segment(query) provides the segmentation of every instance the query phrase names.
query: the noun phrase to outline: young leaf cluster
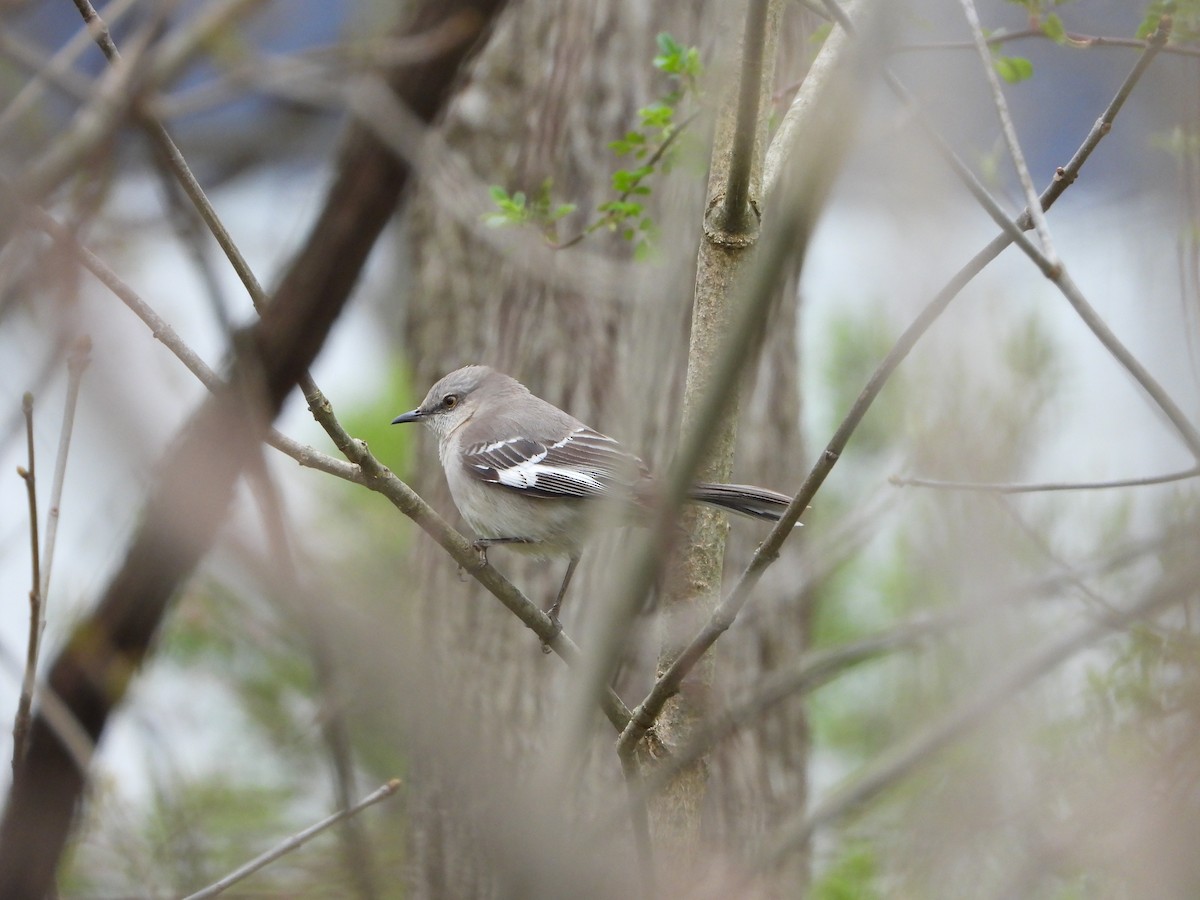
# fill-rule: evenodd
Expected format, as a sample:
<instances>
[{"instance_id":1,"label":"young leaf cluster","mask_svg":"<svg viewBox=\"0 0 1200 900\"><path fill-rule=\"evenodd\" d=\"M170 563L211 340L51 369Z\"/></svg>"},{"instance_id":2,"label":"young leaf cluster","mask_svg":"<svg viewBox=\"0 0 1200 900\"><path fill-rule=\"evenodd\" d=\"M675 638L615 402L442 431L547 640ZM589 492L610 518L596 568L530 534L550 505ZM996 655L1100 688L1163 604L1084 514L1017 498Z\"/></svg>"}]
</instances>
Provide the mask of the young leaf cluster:
<instances>
[{"instance_id":1,"label":"young leaf cluster","mask_svg":"<svg viewBox=\"0 0 1200 900\"><path fill-rule=\"evenodd\" d=\"M553 203L552 198L552 179L547 178L533 195L529 196L523 191L518 190L510 194L501 186L494 185L488 190L496 209L482 216L484 223L492 228L512 225L533 225L543 230L549 240L553 240L555 223L576 210L576 205L571 203Z\"/></svg>"},{"instance_id":2,"label":"young leaf cluster","mask_svg":"<svg viewBox=\"0 0 1200 900\"><path fill-rule=\"evenodd\" d=\"M631 165L614 170L610 177L610 188L615 197L598 205L595 218L575 237L561 243L556 240L557 223L578 208L573 203L555 203L552 197L552 183L548 178L532 197L521 191L509 192L501 186L492 186L490 193L496 208L482 218L488 226L532 225L538 227L554 247L565 248L602 229L616 233L634 244L635 258L643 259L651 252L658 229L645 207L645 200L653 192L649 180L655 173L669 171L674 160L675 142L691 118L680 119L679 110L686 98L699 96L699 80L703 72L697 48L683 45L666 32L657 36L657 51L652 65L670 78L672 87L667 93L638 111L638 125L607 145L617 158L630 158Z\"/></svg>"}]
</instances>

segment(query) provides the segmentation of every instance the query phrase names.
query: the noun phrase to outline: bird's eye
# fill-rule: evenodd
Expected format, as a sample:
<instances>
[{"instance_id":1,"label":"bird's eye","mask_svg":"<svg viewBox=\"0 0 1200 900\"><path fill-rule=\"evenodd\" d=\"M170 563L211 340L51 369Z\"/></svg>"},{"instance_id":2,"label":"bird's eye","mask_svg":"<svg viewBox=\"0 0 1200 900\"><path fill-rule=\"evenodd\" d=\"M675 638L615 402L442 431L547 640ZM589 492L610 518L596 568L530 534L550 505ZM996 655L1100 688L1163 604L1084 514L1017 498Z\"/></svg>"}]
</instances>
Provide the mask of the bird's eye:
<instances>
[{"instance_id":1,"label":"bird's eye","mask_svg":"<svg viewBox=\"0 0 1200 900\"><path fill-rule=\"evenodd\" d=\"M448 394L443 398L442 407L448 410L454 409L458 405L459 397L455 394Z\"/></svg>"}]
</instances>

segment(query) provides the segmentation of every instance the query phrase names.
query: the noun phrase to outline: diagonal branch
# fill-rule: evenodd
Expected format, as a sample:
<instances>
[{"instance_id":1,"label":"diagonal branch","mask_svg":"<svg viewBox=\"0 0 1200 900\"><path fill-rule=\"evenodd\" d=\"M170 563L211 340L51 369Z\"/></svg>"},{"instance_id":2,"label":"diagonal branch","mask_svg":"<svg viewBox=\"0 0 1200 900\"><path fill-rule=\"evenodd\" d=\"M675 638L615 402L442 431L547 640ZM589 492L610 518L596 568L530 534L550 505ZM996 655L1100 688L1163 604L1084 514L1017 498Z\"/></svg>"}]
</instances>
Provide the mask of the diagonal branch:
<instances>
[{"instance_id":1,"label":"diagonal branch","mask_svg":"<svg viewBox=\"0 0 1200 900\"><path fill-rule=\"evenodd\" d=\"M1051 260L1057 262L1057 258L1043 211L1038 201L1038 195L1032 181L996 70L992 62L992 58L975 5L973 0L960 0L977 48L999 118L1003 135L1016 170L1027 203L1027 207L1045 254Z\"/></svg>"}]
</instances>

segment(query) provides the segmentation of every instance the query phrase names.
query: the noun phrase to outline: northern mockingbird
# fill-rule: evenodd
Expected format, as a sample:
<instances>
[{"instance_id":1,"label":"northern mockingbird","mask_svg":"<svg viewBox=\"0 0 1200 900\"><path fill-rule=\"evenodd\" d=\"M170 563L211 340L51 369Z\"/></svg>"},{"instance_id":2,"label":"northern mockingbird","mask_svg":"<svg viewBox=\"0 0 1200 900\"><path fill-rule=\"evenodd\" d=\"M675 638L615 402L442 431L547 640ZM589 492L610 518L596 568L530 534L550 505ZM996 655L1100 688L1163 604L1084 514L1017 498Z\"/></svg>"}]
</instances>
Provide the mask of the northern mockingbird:
<instances>
[{"instance_id":1,"label":"northern mockingbird","mask_svg":"<svg viewBox=\"0 0 1200 900\"><path fill-rule=\"evenodd\" d=\"M567 572L548 614L555 621L580 556L582 544L597 521L597 501L609 501L619 523L636 523L653 498L653 479L645 463L612 438L598 432L529 391L515 379L485 366L471 365L450 373L434 384L419 407L395 418L392 423L424 422L438 437L440 458L454 503L479 538L474 545L483 554L491 545L506 544L540 556L568 556ZM753 486L697 483L690 490L689 499L755 518L778 521L791 500L788 496Z\"/></svg>"}]
</instances>

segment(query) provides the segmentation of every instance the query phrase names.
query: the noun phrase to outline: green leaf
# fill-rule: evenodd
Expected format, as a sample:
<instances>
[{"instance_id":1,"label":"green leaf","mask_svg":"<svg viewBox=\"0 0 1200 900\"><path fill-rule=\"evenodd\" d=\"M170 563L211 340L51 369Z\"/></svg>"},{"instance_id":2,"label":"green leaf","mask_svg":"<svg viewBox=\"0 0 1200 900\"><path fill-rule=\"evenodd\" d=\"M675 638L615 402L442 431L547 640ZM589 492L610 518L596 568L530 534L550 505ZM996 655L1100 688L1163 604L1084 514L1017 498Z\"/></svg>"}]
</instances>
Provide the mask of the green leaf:
<instances>
[{"instance_id":1,"label":"green leaf","mask_svg":"<svg viewBox=\"0 0 1200 900\"><path fill-rule=\"evenodd\" d=\"M1175 3L1168 0L1156 0L1147 7L1147 13L1136 31L1136 38L1146 40L1156 31L1163 16L1172 14L1175 10Z\"/></svg>"},{"instance_id":2,"label":"green leaf","mask_svg":"<svg viewBox=\"0 0 1200 900\"><path fill-rule=\"evenodd\" d=\"M1051 13L1044 18L1041 25L1043 33L1057 43L1062 44L1066 43L1066 32L1061 18L1056 14Z\"/></svg>"},{"instance_id":3,"label":"green leaf","mask_svg":"<svg viewBox=\"0 0 1200 900\"><path fill-rule=\"evenodd\" d=\"M993 64L998 74L1006 81L1014 84L1029 79L1033 74L1033 66L1029 60L1020 57L998 56L994 59Z\"/></svg>"}]
</instances>

